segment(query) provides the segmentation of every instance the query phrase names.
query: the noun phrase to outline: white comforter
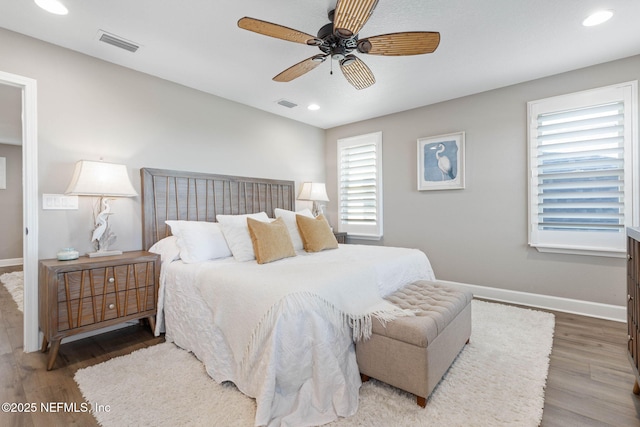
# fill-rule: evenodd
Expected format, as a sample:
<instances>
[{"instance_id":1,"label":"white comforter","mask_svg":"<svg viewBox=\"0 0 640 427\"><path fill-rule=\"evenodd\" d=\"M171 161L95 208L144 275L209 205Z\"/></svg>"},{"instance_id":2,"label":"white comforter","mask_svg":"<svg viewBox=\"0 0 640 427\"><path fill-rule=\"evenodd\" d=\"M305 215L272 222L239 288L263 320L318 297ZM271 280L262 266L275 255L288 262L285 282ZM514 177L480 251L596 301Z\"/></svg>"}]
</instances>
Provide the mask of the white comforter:
<instances>
[{"instance_id":1,"label":"white comforter","mask_svg":"<svg viewBox=\"0 0 640 427\"><path fill-rule=\"evenodd\" d=\"M241 334L234 333L239 329L229 326L237 319L247 319L247 325L260 325L271 302L256 305L259 309L253 309L249 300L261 299L260 287L278 282L278 277L287 277L287 281L301 280L299 275L292 276L283 269L297 270L313 275L312 288L324 279L337 280L344 291L342 297L346 302L350 293L358 294L348 285L375 286L382 297L410 282L420 279L433 279L434 275L427 257L418 250L375 246L341 245L339 249L312 254L301 252L295 257L264 265L253 262L238 263L230 259L187 265L178 261L165 268L163 290L167 339L191 351L204 362L207 372L217 381L233 381L244 394L257 398L256 425L277 425L296 426L317 425L329 422L340 416L350 416L356 412L360 382L348 317L327 316L327 311L313 298L294 298L284 303L258 335L261 339L252 341L245 328ZM235 282L240 292L234 293L230 271L239 270L251 282Z\"/></svg>"}]
</instances>

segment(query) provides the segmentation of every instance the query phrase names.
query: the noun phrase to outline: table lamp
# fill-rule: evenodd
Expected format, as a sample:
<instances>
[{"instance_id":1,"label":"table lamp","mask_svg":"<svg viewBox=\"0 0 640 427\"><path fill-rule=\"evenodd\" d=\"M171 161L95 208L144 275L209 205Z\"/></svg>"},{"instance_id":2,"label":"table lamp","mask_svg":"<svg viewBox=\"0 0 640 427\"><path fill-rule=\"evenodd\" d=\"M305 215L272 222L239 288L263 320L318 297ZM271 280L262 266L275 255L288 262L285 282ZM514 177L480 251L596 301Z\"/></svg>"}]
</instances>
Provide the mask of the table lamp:
<instances>
[{"instance_id":1,"label":"table lamp","mask_svg":"<svg viewBox=\"0 0 640 427\"><path fill-rule=\"evenodd\" d=\"M134 197L138 195L131 183L125 165L104 162L81 160L76 163L73 176L65 194L72 195L100 197L94 209L94 215L95 227L92 233L92 241L95 247L95 252L86 254L90 257L96 257L122 254L121 250L109 250L109 246L115 242L116 236L110 229L108 220L111 213L110 201L119 197Z\"/></svg>"},{"instance_id":2,"label":"table lamp","mask_svg":"<svg viewBox=\"0 0 640 427\"><path fill-rule=\"evenodd\" d=\"M314 216L318 216L321 212L323 210L319 207L318 202L323 201L329 201L326 191L325 183L303 182L302 188L298 197L298 200L313 201L313 207L312 212Z\"/></svg>"}]
</instances>

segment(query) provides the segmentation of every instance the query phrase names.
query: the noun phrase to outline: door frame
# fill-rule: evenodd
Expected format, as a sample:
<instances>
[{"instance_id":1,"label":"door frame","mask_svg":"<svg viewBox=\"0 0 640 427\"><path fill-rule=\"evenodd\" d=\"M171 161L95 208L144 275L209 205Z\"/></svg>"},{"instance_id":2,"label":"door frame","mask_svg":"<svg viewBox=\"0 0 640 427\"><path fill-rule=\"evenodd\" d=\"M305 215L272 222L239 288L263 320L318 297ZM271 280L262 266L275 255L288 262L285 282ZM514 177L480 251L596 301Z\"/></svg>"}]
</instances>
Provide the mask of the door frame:
<instances>
[{"instance_id":1,"label":"door frame","mask_svg":"<svg viewBox=\"0 0 640 427\"><path fill-rule=\"evenodd\" d=\"M25 352L31 352L39 349L38 299L38 234L38 161L37 126L37 83L35 79L0 71L0 84L10 85L22 89L22 163L23 185L23 225L25 233L23 239L24 302L23 307L24 316L23 329L23 348Z\"/></svg>"}]
</instances>

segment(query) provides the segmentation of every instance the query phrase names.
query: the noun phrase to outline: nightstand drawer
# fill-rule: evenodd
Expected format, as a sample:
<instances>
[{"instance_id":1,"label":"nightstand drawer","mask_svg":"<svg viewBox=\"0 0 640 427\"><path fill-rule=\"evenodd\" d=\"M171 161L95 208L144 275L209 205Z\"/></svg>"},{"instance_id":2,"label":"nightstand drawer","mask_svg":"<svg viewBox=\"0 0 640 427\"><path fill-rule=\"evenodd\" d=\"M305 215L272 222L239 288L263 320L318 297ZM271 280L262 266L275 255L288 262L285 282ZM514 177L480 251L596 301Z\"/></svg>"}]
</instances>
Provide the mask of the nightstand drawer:
<instances>
[{"instance_id":1,"label":"nightstand drawer","mask_svg":"<svg viewBox=\"0 0 640 427\"><path fill-rule=\"evenodd\" d=\"M58 302L58 331L64 331L74 328L78 328L113 319L134 315L148 311L155 311L155 287L149 286L116 293L101 294L85 298Z\"/></svg>"},{"instance_id":2,"label":"nightstand drawer","mask_svg":"<svg viewBox=\"0 0 640 427\"><path fill-rule=\"evenodd\" d=\"M123 290L149 286L153 284L154 279L153 262L146 263L127 264L111 267L82 270L66 272L58 274L58 301L74 300L89 295L104 294L116 292Z\"/></svg>"}]
</instances>

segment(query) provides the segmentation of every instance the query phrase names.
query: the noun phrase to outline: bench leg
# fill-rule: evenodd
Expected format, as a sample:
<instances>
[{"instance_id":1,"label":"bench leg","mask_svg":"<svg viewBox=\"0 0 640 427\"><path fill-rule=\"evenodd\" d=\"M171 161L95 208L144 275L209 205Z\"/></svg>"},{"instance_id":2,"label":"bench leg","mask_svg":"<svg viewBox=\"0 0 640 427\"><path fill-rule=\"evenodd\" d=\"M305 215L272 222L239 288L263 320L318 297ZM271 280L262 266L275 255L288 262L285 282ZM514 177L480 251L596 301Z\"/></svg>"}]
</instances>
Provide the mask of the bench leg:
<instances>
[{"instance_id":1,"label":"bench leg","mask_svg":"<svg viewBox=\"0 0 640 427\"><path fill-rule=\"evenodd\" d=\"M425 408L426 406L426 397L416 396L417 403L420 407Z\"/></svg>"}]
</instances>

